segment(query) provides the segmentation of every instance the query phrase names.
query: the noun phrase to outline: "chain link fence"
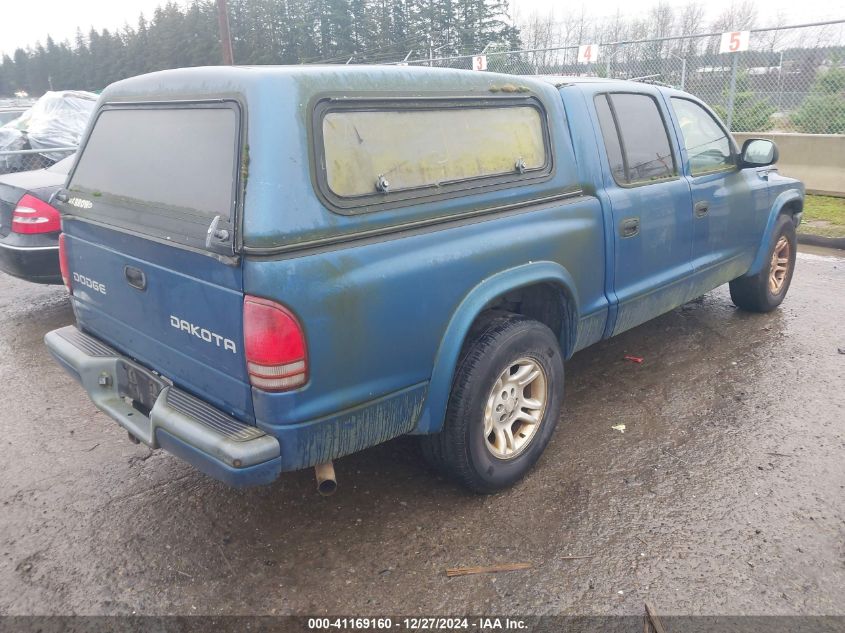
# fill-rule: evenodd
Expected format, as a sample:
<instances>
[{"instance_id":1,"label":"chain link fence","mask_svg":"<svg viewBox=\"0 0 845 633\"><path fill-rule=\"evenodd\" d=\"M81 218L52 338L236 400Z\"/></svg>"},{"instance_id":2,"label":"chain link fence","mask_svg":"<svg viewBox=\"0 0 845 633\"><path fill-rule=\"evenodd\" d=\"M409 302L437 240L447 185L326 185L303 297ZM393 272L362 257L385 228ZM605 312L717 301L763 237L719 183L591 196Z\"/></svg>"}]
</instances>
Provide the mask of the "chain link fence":
<instances>
[{"instance_id":1,"label":"chain link fence","mask_svg":"<svg viewBox=\"0 0 845 633\"><path fill-rule=\"evenodd\" d=\"M9 151L0 151L0 175L9 173L33 170L46 168L71 155L76 151L77 147L66 147L62 148L52 148L48 151L41 149L36 149Z\"/></svg>"},{"instance_id":2,"label":"chain link fence","mask_svg":"<svg viewBox=\"0 0 845 633\"><path fill-rule=\"evenodd\" d=\"M748 50L735 53L719 53L721 32L650 39L594 43L590 63L579 63L579 45L572 45L526 50L497 50L489 47L483 51L446 57L407 58L392 64L470 69L478 68L480 54L487 71L519 75L583 76L644 81L676 87L696 95L712 106L734 132L797 132L813 134L845 134L845 19L818 23L751 30ZM73 153L76 147L0 151L0 174L45 168Z\"/></svg>"},{"instance_id":3,"label":"chain link fence","mask_svg":"<svg viewBox=\"0 0 845 633\"><path fill-rule=\"evenodd\" d=\"M673 86L694 94L712 106L734 132L801 132L815 134L845 134L845 20L802 25L751 30L748 50L735 53L719 53L721 32L655 39L598 43L591 63L578 63L579 45L527 50L486 50L482 64L489 71L520 75L586 76L645 81ZM393 63L404 65L421 65L472 70L479 62L480 53L428 59L410 59Z\"/></svg>"}]
</instances>

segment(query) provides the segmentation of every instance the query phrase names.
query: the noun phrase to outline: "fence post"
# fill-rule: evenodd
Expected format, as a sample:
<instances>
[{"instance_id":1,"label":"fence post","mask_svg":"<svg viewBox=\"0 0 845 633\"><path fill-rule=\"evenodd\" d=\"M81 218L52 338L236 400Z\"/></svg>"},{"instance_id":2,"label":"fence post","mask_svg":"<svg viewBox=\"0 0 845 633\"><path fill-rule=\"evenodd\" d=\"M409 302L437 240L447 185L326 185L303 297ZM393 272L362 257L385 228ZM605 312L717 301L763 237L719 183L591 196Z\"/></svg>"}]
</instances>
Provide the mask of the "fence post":
<instances>
[{"instance_id":1,"label":"fence post","mask_svg":"<svg viewBox=\"0 0 845 633\"><path fill-rule=\"evenodd\" d=\"M733 57L729 92L728 96L727 113L727 119L726 123L729 131L732 131L732 123L734 110L734 106L736 86L736 80L738 59L739 53L735 53L731 56Z\"/></svg>"}]
</instances>

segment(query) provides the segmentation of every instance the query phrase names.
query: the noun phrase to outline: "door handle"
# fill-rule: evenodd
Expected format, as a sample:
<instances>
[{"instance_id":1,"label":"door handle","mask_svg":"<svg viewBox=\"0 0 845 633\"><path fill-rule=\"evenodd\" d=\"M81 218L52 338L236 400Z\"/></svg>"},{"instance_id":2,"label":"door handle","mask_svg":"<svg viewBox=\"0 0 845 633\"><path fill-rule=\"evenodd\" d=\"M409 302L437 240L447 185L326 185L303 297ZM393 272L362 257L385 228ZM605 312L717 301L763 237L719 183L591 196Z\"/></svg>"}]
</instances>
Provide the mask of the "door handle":
<instances>
[{"instance_id":1,"label":"door handle","mask_svg":"<svg viewBox=\"0 0 845 633\"><path fill-rule=\"evenodd\" d=\"M130 266L124 266L124 275L126 280L129 285L139 290L144 291L146 288L146 277L144 272L137 268Z\"/></svg>"},{"instance_id":2,"label":"door handle","mask_svg":"<svg viewBox=\"0 0 845 633\"><path fill-rule=\"evenodd\" d=\"M640 217L630 217L622 220L619 225L619 233L622 238L629 238L638 235L640 228Z\"/></svg>"},{"instance_id":3,"label":"door handle","mask_svg":"<svg viewBox=\"0 0 845 633\"><path fill-rule=\"evenodd\" d=\"M709 203L705 201L700 201L694 204L694 209L695 217L700 218L706 216L709 211Z\"/></svg>"}]
</instances>

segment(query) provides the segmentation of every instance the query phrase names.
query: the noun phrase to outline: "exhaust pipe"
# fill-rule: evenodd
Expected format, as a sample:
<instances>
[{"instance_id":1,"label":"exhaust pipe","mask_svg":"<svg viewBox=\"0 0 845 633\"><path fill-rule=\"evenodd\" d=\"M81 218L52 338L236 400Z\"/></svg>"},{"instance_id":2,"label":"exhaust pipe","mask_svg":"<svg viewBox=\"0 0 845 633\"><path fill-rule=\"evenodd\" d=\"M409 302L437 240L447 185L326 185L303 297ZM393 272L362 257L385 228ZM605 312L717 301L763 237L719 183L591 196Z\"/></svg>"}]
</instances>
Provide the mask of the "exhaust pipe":
<instances>
[{"instance_id":1,"label":"exhaust pipe","mask_svg":"<svg viewBox=\"0 0 845 633\"><path fill-rule=\"evenodd\" d=\"M315 466L315 473L317 481L317 487L318 491L321 496L330 496L336 492L337 488L337 483L333 463L330 461Z\"/></svg>"}]
</instances>

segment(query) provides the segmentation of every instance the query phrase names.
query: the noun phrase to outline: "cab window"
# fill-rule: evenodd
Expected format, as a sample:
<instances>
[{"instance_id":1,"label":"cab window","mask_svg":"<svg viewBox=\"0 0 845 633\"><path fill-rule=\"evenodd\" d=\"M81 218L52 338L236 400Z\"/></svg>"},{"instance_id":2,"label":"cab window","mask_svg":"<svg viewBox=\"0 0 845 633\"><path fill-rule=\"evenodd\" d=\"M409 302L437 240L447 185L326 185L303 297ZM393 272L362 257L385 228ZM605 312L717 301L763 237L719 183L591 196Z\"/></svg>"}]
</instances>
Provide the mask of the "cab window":
<instances>
[{"instance_id":1,"label":"cab window","mask_svg":"<svg viewBox=\"0 0 845 633\"><path fill-rule=\"evenodd\" d=\"M731 168L735 166L730 141L727 135L711 114L697 103L684 98L672 97L671 102L682 133L682 141L687 153L691 175L699 175Z\"/></svg>"}]
</instances>

